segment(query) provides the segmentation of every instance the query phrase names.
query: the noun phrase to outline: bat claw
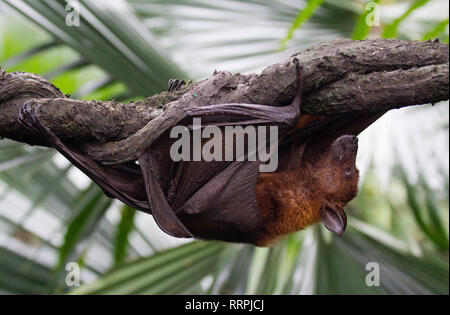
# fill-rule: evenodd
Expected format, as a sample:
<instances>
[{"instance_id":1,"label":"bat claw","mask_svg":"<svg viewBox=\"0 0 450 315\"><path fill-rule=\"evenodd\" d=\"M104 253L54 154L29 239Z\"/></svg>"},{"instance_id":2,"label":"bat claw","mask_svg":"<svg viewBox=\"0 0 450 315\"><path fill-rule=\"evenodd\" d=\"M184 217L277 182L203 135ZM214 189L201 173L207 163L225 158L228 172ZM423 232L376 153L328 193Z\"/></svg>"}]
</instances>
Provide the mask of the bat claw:
<instances>
[{"instance_id":1,"label":"bat claw","mask_svg":"<svg viewBox=\"0 0 450 315\"><path fill-rule=\"evenodd\" d=\"M303 74L304 70L303 65L298 58L294 57L293 61L296 67L297 79L297 92L295 97L294 100L291 105L296 106L298 111L298 115L300 113L299 109L301 104L302 98L302 93L304 84L304 76Z\"/></svg>"},{"instance_id":2,"label":"bat claw","mask_svg":"<svg viewBox=\"0 0 450 315\"><path fill-rule=\"evenodd\" d=\"M18 120L20 124L30 131L36 134L41 134L39 135L45 136L46 132L46 127L41 124L39 120L39 109L42 104L38 104L33 100L29 100L20 108L18 116Z\"/></svg>"},{"instance_id":3,"label":"bat claw","mask_svg":"<svg viewBox=\"0 0 450 315\"><path fill-rule=\"evenodd\" d=\"M186 84L186 82L185 80L177 79L170 79L168 82L168 91L171 92L178 90L184 85L188 84L188 85L192 83L190 79Z\"/></svg>"},{"instance_id":4,"label":"bat claw","mask_svg":"<svg viewBox=\"0 0 450 315\"><path fill-rule=\"evenodd\" d=\"M36 131L33 125L34 119L34 115L32 114L33 110L32 106L31 105L35 102L31 100L26 102L25 103L19 110L18 120L23 126L32 131Z\"/></svg>"},{"instance_id":5,"label":"bat claw","mask_svg":"<svg viewBox=\"0 0 450 315\"><path fill-rule=\"evenodd\" d=\"M304 69L303 65L298 58L295 57L293 60L296 66L297 76L299 84L299 88L300 90L303 86L303 77Z\"/></svg>"}]
</instances>

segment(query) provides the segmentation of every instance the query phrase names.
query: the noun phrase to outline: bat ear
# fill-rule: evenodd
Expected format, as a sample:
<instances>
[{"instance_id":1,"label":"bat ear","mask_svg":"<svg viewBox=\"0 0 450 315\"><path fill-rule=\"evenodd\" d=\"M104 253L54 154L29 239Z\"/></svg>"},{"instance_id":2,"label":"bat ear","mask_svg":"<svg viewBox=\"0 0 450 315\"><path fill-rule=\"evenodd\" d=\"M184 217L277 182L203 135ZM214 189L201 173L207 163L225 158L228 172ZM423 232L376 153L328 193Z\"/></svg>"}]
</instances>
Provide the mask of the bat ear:
<instances>
[{"instance_id":1,"label":"bat ear","mask_svg":"<svg viewBox=\"0 0 450 315\"><path fill-rule=\"evenodd\" d=\"M346 228L347 224L347 218L345 213L343 209L334 209L328 206L324 206L322 209L322 222L327 229L335 233L339 236L343 236L342 235Z\"/></svg>"}]
</instances>

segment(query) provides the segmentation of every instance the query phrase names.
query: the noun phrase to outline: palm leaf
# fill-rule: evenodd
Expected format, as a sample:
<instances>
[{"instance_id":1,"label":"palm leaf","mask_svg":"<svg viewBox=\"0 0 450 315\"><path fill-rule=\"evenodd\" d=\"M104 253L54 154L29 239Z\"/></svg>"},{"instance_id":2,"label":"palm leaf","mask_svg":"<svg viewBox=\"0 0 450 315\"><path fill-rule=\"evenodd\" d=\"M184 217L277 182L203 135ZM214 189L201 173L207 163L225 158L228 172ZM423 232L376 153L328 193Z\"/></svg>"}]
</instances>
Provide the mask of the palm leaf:
<instances>
[{"instance_id":1,"label":"palm leaf","mask_svg":"<svg viewBox=\"0 0 450 315\"><path fill-rule=\"evenodd\" d=\"M22 256L4 248L0 248L0 268L2 271L0 274L0 287L4 294L39 294L44 291L48 283L51 273L50 268L40 264L33 260L27 259Z\"/></svg>"},{"instance_id":2,"label":"palm leaf","mask_svg":"<svg viewBox=\"0 0 450 315\"><path fill-rule=\"evenodd\" d=\"M382 34L383 38L393 38L397 36L398 28L401 22L402 22L416 10L428 3L431 0L415 0L411 5L401 16L397 18L390 24L385 26L385 27Z\"/></svg>"},{"instance_id":3,"label":"palm leaf","mask_svg":"<svg viewBox=\"0 0 450 315\"><path fill-rule=\"evenodd\" d=\"M195 285L210 272L211 268L217 263L217 258L224 246L217 243L208 243L194 242L179 247L155 254L150 257L139 260L127 265L123 265L97 281L86 285L72 291L72 294L157 294L172 292L181 293L189 287Z\"/></svg>"},{"instance_id":4,"label":"palm leaf","mask_svg":"<svg viewBox=\"0 0 450 315\"><path fill-rule=\"evenodd\" d=\"M128 243L129 243L128 239L131 231L132 231L134 223L134 218L137 211L127 206L124 206L121 211L121 220L119 224L116 238L115 242L114 255L115 263L118 264L122 263L126 257Z\"/></svg>"},{"instance_id":5,"label":"palm leaf","mask_svg":"<svg viewBox=\"0 0 450 315\"><path fill-rule=\"evenodd\" d=\"M286 45L287 42L291 39L292 39L294 31L297 29L310 18L317 9L324 1L325 0L313 0L307 2L307 6L302 10L298 13L294 21L288 31L288 33L285 38L283 38L281 45L281 49L285 49Z\"/></svg>"}]
</instances>

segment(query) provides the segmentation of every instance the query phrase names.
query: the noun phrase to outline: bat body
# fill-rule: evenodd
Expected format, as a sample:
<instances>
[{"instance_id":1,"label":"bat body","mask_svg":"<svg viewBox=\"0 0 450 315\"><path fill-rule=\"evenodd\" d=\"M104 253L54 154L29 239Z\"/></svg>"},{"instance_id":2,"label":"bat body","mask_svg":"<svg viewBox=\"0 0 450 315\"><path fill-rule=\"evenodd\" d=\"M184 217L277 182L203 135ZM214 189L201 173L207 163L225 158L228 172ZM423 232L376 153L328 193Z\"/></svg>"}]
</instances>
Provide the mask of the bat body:
<instances>
[{"instance_id":1,"label":"bat body","mask_svg":"<svg viewBox=\"0 0 450 315\"><path fill-rule=\"evenodd\" d=\"M91 158L75 147L65 143L39 120L39 106L35 107L32 102L26 103L21 110L19 120L23 125L44 137L57 149L101 187L108 196L116 198L136 209L152 214L159 227L167 233L176 237L194 237L204 239L267 245L285 234L296 231L321 220L326 227L339 235L345 230L346 218L343 208L356 194L358 177L355 161L357 149L357 135L379 117L383 113L362 114L330 117L300 116L303 70L295 58L298 74L298 92L291 104L279 107L251 104L225 104L186 108L177 124L192 130L192 118L201 118L202 126L224 128L228 126L277 126L279 166L275 173L260 173L261 160L227 161L175 161L170 158L170 150L176 139L170 138L170 128L135 157L139 164L132 161L118 165L105 165Z\"/></svg>"}]
</instances>

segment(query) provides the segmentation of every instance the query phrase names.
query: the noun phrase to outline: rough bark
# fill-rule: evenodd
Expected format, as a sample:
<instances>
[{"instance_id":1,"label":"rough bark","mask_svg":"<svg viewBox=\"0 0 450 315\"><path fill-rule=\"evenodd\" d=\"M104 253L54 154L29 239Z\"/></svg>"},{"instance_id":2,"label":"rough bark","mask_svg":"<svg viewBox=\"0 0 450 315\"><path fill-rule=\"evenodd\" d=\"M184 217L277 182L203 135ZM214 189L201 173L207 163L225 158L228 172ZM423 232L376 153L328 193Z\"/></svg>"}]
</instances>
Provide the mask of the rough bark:
<instances>
[{"instance_id":1,"label":"rough bark","mask_svg":"<svg viewBox=\"0 0 450 315\"><path fill-rule=\"evenodd\" d=\"M86 151L93 156L111 163L130 158L133 154L133 146L145 145L138 137L149 130L149 121L156 128L169 124L164 121L168 109L185 108L191 106L205 106L209 104L242 103L263 104L277 106L288 104L294 95L297 81L292 59L269 66L259 74L243 75L220 71L209 78L185 87L175 92L164 92L141 101L124 104L115 102L81 101L68 98L56 87L39 76L22 72L8 73L0 70L0 136L32 144L46 145L44 141L21 126L17 120L19 110L28 101L33 100L37 104L42 104L40 116L47 126L60 137L83 145ZM364 111L378 111L445 100L449 99L449 45L436 42L414 42L398 40L375 39L361 41L341 40L323 43L295 55L304 65L305 86L303 92L302 113L329 115L340 113ZM117 150L126 151L121 158L116 155Z\"/></svg>"}]
</instances>

